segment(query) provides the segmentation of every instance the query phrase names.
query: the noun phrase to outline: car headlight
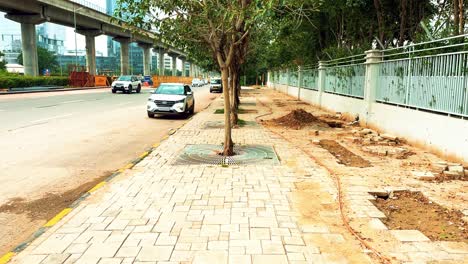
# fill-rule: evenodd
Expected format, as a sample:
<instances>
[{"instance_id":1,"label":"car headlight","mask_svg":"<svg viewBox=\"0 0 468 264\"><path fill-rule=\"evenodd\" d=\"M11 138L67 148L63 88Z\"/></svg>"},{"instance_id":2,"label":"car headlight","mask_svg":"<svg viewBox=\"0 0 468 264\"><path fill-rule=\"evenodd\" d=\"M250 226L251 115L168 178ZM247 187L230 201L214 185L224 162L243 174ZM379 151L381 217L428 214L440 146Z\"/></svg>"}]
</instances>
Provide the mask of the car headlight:
<instances>
[{"instance_id":1,"label":"car headlight","mask_svg":"<svg viewBox=\"0 0 468 264\"><path fill-rule=\"evenodd\" d=\"M185 101L185 99L181 99L183 100L175 101L176 105L178 103L184 103Z\"/></svg>"}]
</instances>

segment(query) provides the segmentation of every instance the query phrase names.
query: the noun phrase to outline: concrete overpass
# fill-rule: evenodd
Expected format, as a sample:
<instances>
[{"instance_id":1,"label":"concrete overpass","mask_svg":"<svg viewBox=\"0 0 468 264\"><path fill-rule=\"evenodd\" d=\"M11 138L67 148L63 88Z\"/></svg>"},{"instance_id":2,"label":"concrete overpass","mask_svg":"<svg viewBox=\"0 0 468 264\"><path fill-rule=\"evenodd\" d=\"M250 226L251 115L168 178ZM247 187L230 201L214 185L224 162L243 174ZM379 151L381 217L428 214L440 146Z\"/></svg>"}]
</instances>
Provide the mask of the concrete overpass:
<instances>
[{"instance_id":1,"label":"concrete overpass","mask_svg":"<svg viewBox=\"0 0 468 264\"><path fill-rule=\"evenodd\" d=\"M23 60L26 75L38 76L38 64L35 25L46 22L49 22L66 26L76 28L76 32L85 36L86 44L86 62L88 71L94 75L96 71L96 58L95 37L101 35L107 35L113 37L114 40L120 43L121 69L121 74L129 74L129 43L136 42L143 50L143 55L144 75L150 75L151 53L151 48L157 48L159 52L159 64L160 70L164 68L164 53L172 57L173 63L173 75L177 73L175 62L179 56L184 64L187 56L184 52L173 47L166 45L157 39L156 35L152 32L147 30L134 28L129 29L124 23L106 14L80 4L67 0L0 0L0 10L7 13L5 17L21 24L21 29Z\"/></svg>"}]
</instances>

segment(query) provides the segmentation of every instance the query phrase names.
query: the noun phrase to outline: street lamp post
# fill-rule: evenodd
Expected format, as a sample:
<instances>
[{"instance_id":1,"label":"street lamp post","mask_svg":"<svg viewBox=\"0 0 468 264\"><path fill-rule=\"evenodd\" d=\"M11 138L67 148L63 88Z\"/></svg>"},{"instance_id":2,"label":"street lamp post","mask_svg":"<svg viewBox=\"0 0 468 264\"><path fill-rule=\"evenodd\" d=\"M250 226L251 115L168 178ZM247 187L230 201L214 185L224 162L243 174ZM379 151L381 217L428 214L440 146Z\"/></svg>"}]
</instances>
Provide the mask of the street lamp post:
<instances>
[{"instance_id":1,"label":"street lamp post","mask_svg":"<svg viewBox=\"0 0 468 264\"><path fill-rule=\"evenodd\" d=\"M76 8L75 4L73 7L74 19L74 32L75 50L75 70L77 70L78 62L77 42L77 28L76 15L76 11L77 11L83 8L83 7L76 9Z\"/></svg>"}]
</instances>

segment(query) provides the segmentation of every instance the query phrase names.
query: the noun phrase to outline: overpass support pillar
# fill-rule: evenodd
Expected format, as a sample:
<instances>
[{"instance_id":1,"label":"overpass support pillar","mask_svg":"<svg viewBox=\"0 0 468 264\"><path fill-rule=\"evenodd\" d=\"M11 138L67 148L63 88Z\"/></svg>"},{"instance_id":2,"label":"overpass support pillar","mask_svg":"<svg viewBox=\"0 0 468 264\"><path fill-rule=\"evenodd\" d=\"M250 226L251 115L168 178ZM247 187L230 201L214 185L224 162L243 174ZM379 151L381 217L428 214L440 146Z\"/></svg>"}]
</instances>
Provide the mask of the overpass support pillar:
<instances>
[{"instance_id":1,"label":"overpass support pillar","mask_svg":"<svg viewBox=\"0 0 468 264\"><path fill-rule=\"evenodd\" d=\"M131 42L131 38L117 37L119 38L114 38L114 40L120 43L120 56L121 70L121 74L123 75L127 75L130 73L129 64L129 46Z\"/></svg>"},{"instance_id":2,"label":"overpass support pillar","mask_svg":"<svg viewBox=\"0 0 468 264\"><path fill-rule=\"evenodd\" d=\"M163 48L159 47L158 64L159 70L159 74L160 76L164 76L165 74L165 66L164 55L165 53Z\"/></svg>"},{"instance_id":3,"label":"overpass support pillar","mask_svg":"<svg viewBox=\"0 0 468 264\"><path fill-rule=\"evenodd\" d=\"M143 75L147 76L150 75L151 75L151 54L153 45L152 44L142 43L137 44L143 49Z\"/></svg>"},{"instance_id":4,"label":"overpass support pillar","mask_svg":"<svg viewBox=\"0 0 468 264\"><path fill-rule=\"evenodd\" d=\"M35 25L45 22L47 20L39 14L9 14L11 13L5 15L6 18L12 20L21 24L21 32L22 48L24 72L25 75L34 76L40 75L39 74L38 58L37 51L36 34L36 30Z\"/></svg>"},{"instance_id":5,"label":"overpass support pillar","mask_svg":"<svg viewBox=\"0 0 468 264\"><path fill-rule=\"evenodd\" d=\"M191 62L189 62L189 77L194 77L193 72L193 63Z\"/></svg>"},{"instance_id":6,"label":"overpass support pillar","mask_svg":"<svg viewBox=\"0 0 468 264\"><path fill-rule=\"evenodd\" d=\"M86 50L86 64L88 72L92 75L96 75L96 68L97 70L96 63L96 54L95 37L100 35L103 33L99 30L77 30L77 34L78 33L85 36Z\"/></svg>"},{"instance_id":7,"label":"overpass support pillar","mask_svg":"<svg viewBox=\"0 0 468 264\"><path fill-rule=\"evenodd\" d=\"M171 56L172 58L172 76L177 76L177 55L173 55Z\"/></svg>"},{"instance_id":8,"label":"overpass support pillar","mask_svg":"<svg viewBox=\"0 0 468 264\"><path fill-rule=\"evenodd\" d=\"M96 55L95 40L95 36L91 35L85 35L86 49L86 64L88 71L91 75L96 75Z\"/></svg>"}]
</instances>

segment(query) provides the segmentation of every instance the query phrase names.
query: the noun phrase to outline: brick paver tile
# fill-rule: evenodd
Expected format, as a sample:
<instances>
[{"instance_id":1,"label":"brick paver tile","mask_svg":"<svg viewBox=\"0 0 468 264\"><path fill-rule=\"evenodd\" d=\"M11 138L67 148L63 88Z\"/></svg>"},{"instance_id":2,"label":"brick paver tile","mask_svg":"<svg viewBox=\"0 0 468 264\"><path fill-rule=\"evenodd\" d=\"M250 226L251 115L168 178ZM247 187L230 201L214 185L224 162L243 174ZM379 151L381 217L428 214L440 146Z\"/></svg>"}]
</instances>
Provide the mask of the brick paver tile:
<instances>
[{"instance_id":1,"label":"brick paver tile","mask_svg":"<svg viewBox=\"0 0 468 264\"><path fill-rule=\"evenodd\" d=\"M173 250L173 246L143 246L136 258L137 261L169 261Z\"/></svg>"}]
</instances>

